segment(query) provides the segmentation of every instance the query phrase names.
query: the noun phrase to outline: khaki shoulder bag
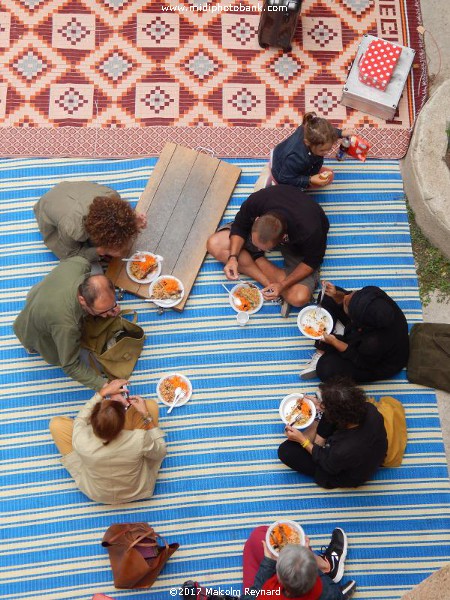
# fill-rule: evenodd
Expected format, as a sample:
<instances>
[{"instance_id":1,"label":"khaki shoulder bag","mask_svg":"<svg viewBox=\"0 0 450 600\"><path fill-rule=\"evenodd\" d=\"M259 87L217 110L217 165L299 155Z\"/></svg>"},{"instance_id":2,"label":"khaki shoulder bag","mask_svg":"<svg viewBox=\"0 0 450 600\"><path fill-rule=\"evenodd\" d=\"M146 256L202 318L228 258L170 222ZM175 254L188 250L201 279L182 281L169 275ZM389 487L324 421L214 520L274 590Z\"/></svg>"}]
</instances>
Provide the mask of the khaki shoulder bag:
<instances>
[{"instance_id":1,"label":"khaki shoulder bag","mask_svg":"<svg viewBox=\"0 0 450 600\"><path fill-rule=\"evenodd\" d=\"M145 336L143 329L137 323L137 312L130 310L123 310L117 317L103 318L89 315L84 321L82 331L81 346L89 351L95 360L91 361L94 369L99 370L95 361L100 364L105 374L112 379L129 379L144 346ZM132 322L123 316L127 314L133 314Z\"/></svg>"},{"instance_id":2,"label":"khaki shoulder bag","mask_svg":"<svg viewBox=\"0 0 450 600\"><path fill-rule=\"evenodd\" d=\"M410 333L410 352L407 370L407 377L410 382L450 392L450 324L432 323L420 323L413 326Z\"/></svg>"}]
</instances>

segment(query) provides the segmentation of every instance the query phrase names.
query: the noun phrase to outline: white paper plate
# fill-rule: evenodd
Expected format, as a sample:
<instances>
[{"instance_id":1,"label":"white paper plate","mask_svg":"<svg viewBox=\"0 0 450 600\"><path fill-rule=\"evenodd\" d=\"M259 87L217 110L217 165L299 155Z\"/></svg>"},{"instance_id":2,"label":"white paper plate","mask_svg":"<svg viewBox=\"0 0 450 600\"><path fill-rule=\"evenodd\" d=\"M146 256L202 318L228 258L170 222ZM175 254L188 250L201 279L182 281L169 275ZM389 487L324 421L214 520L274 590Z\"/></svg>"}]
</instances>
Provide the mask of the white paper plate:
<instances>
[{"instance_id":1,"label":"white paper plate","mask_svg":"<svg viewBox=\"0 0 450 600\"><path fill-rule=\"evenodd\" d=\"M185 291L182 282L177 278L171 275L163 275L152 281L149 287L149 295L153 302L157 305L164 308L168 308L173 307L180 303L184 296ZM181 291L181 295L178 299L173 299L161 300L152 298L153 294L153 289L156 283L163 279L172 279L176 281Z\"/></svg>"},{"instance_id":2,"label":"white paper plate","mask_svg":"<svg viewBox=\"0 0 450 600\"><path fill-rule=\"evenodd\" d=\"M169 373L161 378L158 382L156 389L157 395L160 401L167 406L171 406L173 402L168 402L165 400L163 398L160 391L160 386L164 380L171 377L176 376L180 377L188 386L188 392L184 398L177 402L176 407L182 406L187 403L190 399L192 395L192 385L189 379L185 376L179 373Z\"/></svg>"},{"instance_id":3,"label":"white paper plate","mask_svg":"<svg viewBox=\"0 0 450 600\"><path fill-rule=\"evenodd\" d=\"M313 340L321 339L322 335L314 336L306 332L304 328L305 326L309 326L313 327L317 326L317 315L321 318L326 317L326 333L331 334L333 327L333 320L331 314L325 309L321 307L317 307L316 305L310 305L302 309L299 313L297 319L297 324L301 333L310 339L315 339Z\"/></svg>"},{"instance_id":4,"label":"white paper plate","mask_svg":"<svg viewBox=\"0 0 450 600\"><path fill-rule=\"evenodd\" d=\"M304 398L304 394L300 393L293 393L283 398L280 404L279 409L279 413L282 420L285 424L288 424L287 415L290 413L298 399L302 399L310 405L311 409L311 417L306 423L302 425L297 424L293 426L300 430L305 429L310 426L313 422L316 415L316 407L314 403L308 398Z\"/></svg>"},{"instance_id":5,"label":"white paper plate","mask_svg":"<svg viewBox=\"0 0 450 600\"><path fill-rule=\"evenodd\" d=\"M233 298L234 293L243 287L253 287L253 285L250 286L246 284L239 283L233 287L230 291L229 297L229 301L232 308L237 312L244 312L244 311L235 304ZM256 313L262 308L264 300L263 296L259 288L255 286L255 288L258 292L260 300L258 305L254 310L245 311L248 315Z\"/></svg>"},{"instance_id":6,"label":"white paper plate","mask_svg":"<svg viewBox=\"0 0 450 600\"><path fill-rule=\"evenodd\" d=\"M129 278L133 281L139 284L148 284L159 276L161 272L162 264L162 257L154 254L150 252L136 252L129 258L139 257L137 256L145 255L154 257L157 261L157 268L153 271L146 277L142 279L139 279L134 276L131 271L131 262L126 262L126 271Z\"/></svg>"},{"instance_id":7,"label":"white paper plate","mask_svg":"<svg viewBox=\"0 0 450 600\"><path fill-rule=\"evenodd\" d=\"M305 533L302 527L297 523L293 521L287 519L283 519L275 522L270 525L266 533L266 538L265 540L267 545L270 550L274 555L278 556L280 551L274 548L271 542L271 534L274 528L278 525L282 524L286 524L290 526L298 532L300 537L300 545L304 546L306 542L306 538Z\"/></svg>"}]
</instances>

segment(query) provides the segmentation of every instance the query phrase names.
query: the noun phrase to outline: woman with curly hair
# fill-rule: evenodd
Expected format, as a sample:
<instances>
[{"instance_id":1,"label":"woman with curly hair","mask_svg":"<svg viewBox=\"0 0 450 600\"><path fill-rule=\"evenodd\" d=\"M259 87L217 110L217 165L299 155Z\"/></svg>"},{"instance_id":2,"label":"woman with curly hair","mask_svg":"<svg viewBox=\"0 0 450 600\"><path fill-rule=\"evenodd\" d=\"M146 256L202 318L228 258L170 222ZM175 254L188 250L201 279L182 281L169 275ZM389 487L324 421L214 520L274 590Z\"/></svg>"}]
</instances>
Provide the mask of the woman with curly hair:
<instances>
[{"instance_id":1,"label":"woman with curly hair","mask_svg":"<svg viewBox=\"0 0 450 600\"><path fill-rule=\"evenodd\" d=\"M320 385L315 406L324 413L320 420L303 432L287 425L285 430L288 440L282 443L278 450L279 459L292 469L313 477L316 483L324 488L347 487L357 487L371 478L384 461L387 451L387 437L383 417L374 405L368 402L364 390L356 386L351 379L343 378L336 378Z\"/></svg>"},{"instance_id":2,"label":"woman with curly hair","mask_svg":"<svg viewBox=\"0 0 450 600\"><path fill-rule=\"evenodd\" d=\"M62 182L58 184L41 197L34 207L35 215L46 246L61 260L78 255L84 257L94 264L101 257L118 257L126 255L130 246L140 229L146 228L146 215L136 213L129 203L121 199L118 193L110 188L96 183L83 181L85 182Z\"/></svg>"}]
</instances>

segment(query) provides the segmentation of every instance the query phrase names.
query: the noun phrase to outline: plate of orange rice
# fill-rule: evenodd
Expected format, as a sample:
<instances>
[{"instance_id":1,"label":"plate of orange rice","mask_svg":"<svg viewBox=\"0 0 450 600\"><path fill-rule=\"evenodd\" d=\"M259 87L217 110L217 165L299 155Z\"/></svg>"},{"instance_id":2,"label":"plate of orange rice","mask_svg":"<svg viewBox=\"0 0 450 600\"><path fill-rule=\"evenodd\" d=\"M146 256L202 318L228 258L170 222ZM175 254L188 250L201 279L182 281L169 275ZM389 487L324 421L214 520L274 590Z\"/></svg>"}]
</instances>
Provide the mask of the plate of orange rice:
<instances>
[{"instance_id":1,"label":"plate of orange rice","mask_svg":"<svg viewBox=\"0 0 450 600\"><path fill-rule=\"evenodd\" d=\"M306 537L303 529L297 522L287 519L277 521L270 525L266 533L266 543L270 551L277 556L286 545L293 544L299 544L304 546L306 542Z\"/></svg>"},{"instance_id":2,"label":"plate of orange rice","mask_svg":"<svg viewBox=\"0 0 450 600\"><path fill-rule=\"evenodd\" d=\"M264 299L260 289L255 284L249 283L241 283L234 286L229 293L229 299L231 307L237 312L245 312L249 314L253 314L257 312L262 308Z\"/></svg>"},{"instance_id":3,"label":"plate of orange rice","mask_svg":"<svg viewBox=\"0 0 450 600\"><path fill-rule=\"evenodd\" d=\"M303 308L299 313L297 319L297 324L300 331L305 337L316 340L321 339L324 333L329 334L333 331L333 319L331 314L325 309L316 305L310 305Z\"/></svg>"},{"instance_id":4,"label":"plate of orange rice","mask_svg":"<svg viewBox=\"0 0 450 600\"><path fill-rule=\"evenodd\" d=\"M131 260L126 263L126 271L129 278L133 281L140 284L148 284L159 276L161 272L162 262L162 257L149 252L137 252L130 257L136 260Z\"/></svg>"},{"instance_id":5,"label":"plate of orange rice","mask_svg":"<svg viewBox=\"0 0 450 600\"><path fill-rule=\"evenodd\" d=\"M192 385L189 379L185 376L179 373L171 373L162 377L159 381L156 389L157 395L160 401L167 406L171 406L175 397L176 388L180 387L185 393L185 397L178 401L176 406L181 406L185 404L190 400L192 393Z\"/></svg>"},{"instance_id":6,"label":"plate of orange rice","mask_svg":"<svg viewBox=\"0 0 450 600\"><path fill-rule=\"evenodd\" d=\"M177 278L171 275L162 275L151 282L149 289L149 298L157 305L164 308L169 308L175 306L180 303L184 296L184 287L181 281Z\"/></svg>"},{"instance_id":7,"label":"plate of orange rice","mask_svg":"<svg viewBox=\"0 0 450 600\"><path fill-rule=\"evenodd\" d=\"M279 413L282 420L285 424L293 424L292 426L300 430L309 427L313 422L316 415L316 407L313 401L302 393L291 393L283 398L279 407Z\"/></svg>"}]
</instances>

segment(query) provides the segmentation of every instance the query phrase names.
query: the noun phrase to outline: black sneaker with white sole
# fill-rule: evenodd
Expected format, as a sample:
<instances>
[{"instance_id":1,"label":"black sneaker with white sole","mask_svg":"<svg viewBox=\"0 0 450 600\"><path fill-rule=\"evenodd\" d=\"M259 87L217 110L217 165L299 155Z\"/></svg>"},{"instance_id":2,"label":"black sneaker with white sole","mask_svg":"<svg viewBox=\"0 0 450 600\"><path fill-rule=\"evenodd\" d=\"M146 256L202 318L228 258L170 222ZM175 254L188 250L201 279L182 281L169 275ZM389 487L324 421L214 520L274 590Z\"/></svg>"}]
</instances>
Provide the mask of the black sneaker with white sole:
<instances>
[{"instance_id":1,"label":"black sneaker with white sole","mask_svg":"<svg viewBox=\"0 0 450 600\"><path fill-rule=\"evenodd\" d=\"M199 583L190 580L183 583L180 592L181 598L188 600L208 600L208 596L205 589L200 586Z\"/></svg>"},{"instance_id":2,"label":"black sneaker with white sole","mask_svg":"<svg viewBox=\"0 0 450 600\"><path fill-rule=\"evenodd\" d=\"M330 571L328 575L336 584L342 579L344 572L344 564L347 553L347 537L344 531L340 528L335 528L333 531L330 543L321 556L330 564Z\"/></svg>"},{"instance_id":3,"label":"black sneaker with white sole","mask_svg":"<svg viewBox=\"0 0 450 600\"><path fill-rule=\"evenodd\" d=\"M350 599L354 594L356 590L356 581L354 580L350 580L344 584L340 586L340 589L342 593L344 599Z\"/></svg>"}]
</instances>

